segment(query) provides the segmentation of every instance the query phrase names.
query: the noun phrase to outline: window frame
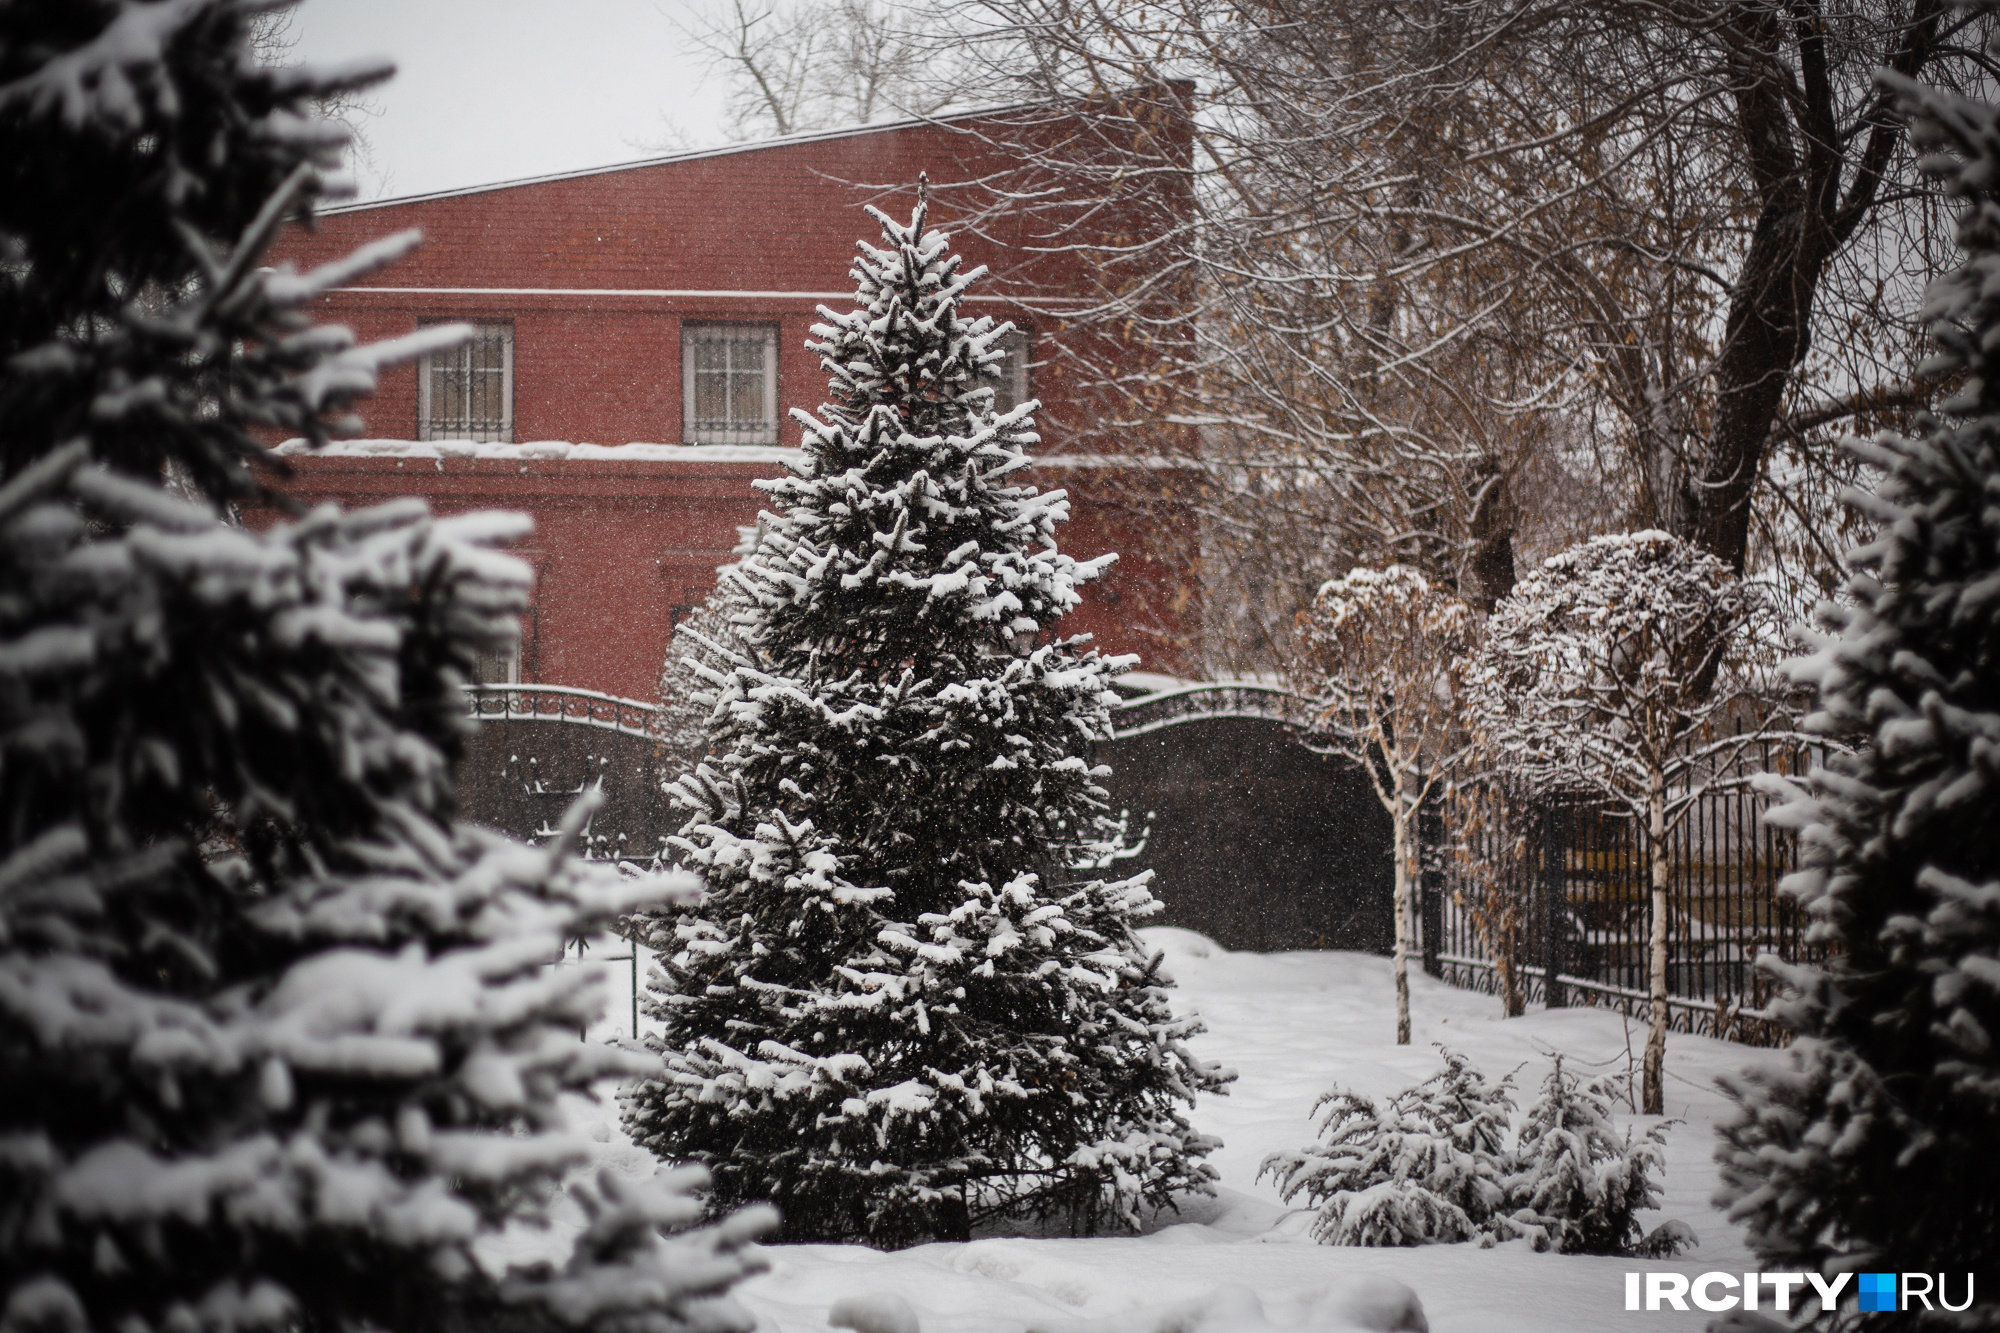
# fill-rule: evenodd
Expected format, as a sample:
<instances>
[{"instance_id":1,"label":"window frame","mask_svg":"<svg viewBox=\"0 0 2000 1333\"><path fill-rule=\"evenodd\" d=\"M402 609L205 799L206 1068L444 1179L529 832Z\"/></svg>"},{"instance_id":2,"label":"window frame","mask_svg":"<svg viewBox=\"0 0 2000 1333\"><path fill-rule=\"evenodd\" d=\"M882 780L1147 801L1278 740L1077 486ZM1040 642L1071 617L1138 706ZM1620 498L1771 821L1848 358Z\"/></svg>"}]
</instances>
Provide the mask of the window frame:
<instances>
[{"instance_id":1,"label":"window frame","mask_svg":"<svg viewBox=\"0 0 2000 1333\"><path fill-rule=\"evenodd\" d=\"M426 318L419 321L420 328L464 321L474 328L474 336L459 347L424 354L418 361L417 440L424 441L463 439L478 443L514 444L515 330L513 319L474 319ZM469 425L463 433L437 427L433 407L433 378L438 357L469 356L474 344L495 334L500 335L502 351L501 380L501 414L498 426L474 431Z\"/></svg>"},{"instance_id":2,"label":"window frame","mask_svg":"<svg viewBox=\"0 0 2000 1333\"><path fill-rule=\"evenodd\" d=\"M1003 360L1000 380L993 385L995 391L993 407L996 414L1001 414L1033 398L1031 372L1035 335L1032 329L1018 324L999 340L998 344L1011 361ZM1012 392L1013 405L1002 407L1002 392Z\"/></svg>"},{"instance_id":3,"label":"window frame","mask_svg":"<svg viewBox=\"0 0 2000 1333\"><path fill-rule=\"evenodd\" d=\"M475 672L475 684L481 686L499 686L521 684L521 648L517 643L511 652L503 653L481 651L477 654Z\"/></svg>"},{"instance_id":4,"label":"window frame","mask_svg":"<svg viewBox=\"0 0 2000 1333\"><path fill-rule=\"evenodd\" d=\"M536 607L531 604L520 613L518 637L506 653L479 651L475 658L474 685L495 686L530 684L538 681L538 616ZM499 678L489 680L485 674L489 666L498 666Z\"/></svg>"},{"instance_id":5,"label":"window frame","mask_svg":"<svg viewBox=\"0 0 2000 1333\"><path fill-rule=\"evenodd\" d=\"M682 393L681 438L685 445L778 445L781 426L778 391L779 327L774 321L682 320L680 326ZM753 334L763 347L763 408L766 418L755 429L741 428L697 432L695 348L703 335L717 332L726 335L716 340L730 346L751 343ZM737 374L733 364L723 374Z\"/></svg>"}]
</instances>

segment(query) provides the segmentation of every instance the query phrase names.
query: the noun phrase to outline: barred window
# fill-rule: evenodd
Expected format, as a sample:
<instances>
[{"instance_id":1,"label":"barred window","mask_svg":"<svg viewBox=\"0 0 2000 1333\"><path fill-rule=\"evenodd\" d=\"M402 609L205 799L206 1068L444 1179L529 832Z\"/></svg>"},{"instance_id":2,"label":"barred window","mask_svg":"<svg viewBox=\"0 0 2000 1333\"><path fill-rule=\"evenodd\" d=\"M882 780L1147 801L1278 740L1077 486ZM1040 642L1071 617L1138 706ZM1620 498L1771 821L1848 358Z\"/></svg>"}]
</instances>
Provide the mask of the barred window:
<instances>
[{"instance_id":1,"label":"barred window","mask_svg":"<svg viewBox=\"0 0 2000 1333\"><path fill-rule=\"evenodd\" d=\"M520 682L520 649L518 644L504 649L483 649L478 652L475 671L478 684L511 684Z\"/></svg>"},{"instance_id":2,"label":"barred window","mask_svg":"<svg viewBox=\"0 0 2000 1333\"><path fill-rule=\"evenodd\" d=\"M694 444L776 444L778 440L776 354L777 330L769 325L687 324L683 326L684 442Z\"/></svg>"},{"instance_id":3,"label":"barred window","mask_svg":"<svg viewBox=\"0 0 2000 1333\"><path fill-rule=\"evenodd\" d=\"M473 338L463 346L424 355L419 366L419 440L463 439L481 442L512 443L513 327L506 323L476 324Z\"/></svg>"},{"instance_id":4,"label":"barred window","mask_svg":"<svg viewBox=\"0 0 2000 1333\"><path fill-rule=\"evenodd\" d=\"M1029 390L1029 365L1032 337L1029 332L1017 328L1004 335L998 344L1004 358L1000 365L1001 376L994 387L993 409L997 413L1005 413L1031 397Z\"/></svg>"},{"instance_id":5,"label":"barred window","mask_svg":"<svg viewBox=\"0 0 2000 1333\"><path fill-rule=\"evenodd\" d=\"M537 639L537 610L532 604L522 612L519 621L519 634L515 642L503 648L479 650L475 664L475 682L481 684L516 684L535 679L535 654Z\"/></svg>"}]
</instances>

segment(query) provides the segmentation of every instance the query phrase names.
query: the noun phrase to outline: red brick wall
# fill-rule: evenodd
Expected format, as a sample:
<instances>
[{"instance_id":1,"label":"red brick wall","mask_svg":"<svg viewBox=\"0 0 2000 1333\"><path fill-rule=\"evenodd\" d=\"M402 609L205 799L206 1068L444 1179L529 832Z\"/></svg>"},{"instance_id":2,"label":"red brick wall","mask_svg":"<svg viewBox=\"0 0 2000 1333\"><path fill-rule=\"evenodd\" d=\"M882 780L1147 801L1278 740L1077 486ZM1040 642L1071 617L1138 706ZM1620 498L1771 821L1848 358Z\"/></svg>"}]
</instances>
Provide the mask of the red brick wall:
<instances>
[{"instance_id":1,"label":"red brick wall","mask_svg":"<svg viewBox=\"0 0 2000 1333\"><path fill-rule=\"evenodd\" d=\"M322 319L347 326L363 343L407 334L430 320L510 321L514 328L514 440L605 444L682 442L681 322L742 322L777 326L779 343L778 390L781 444L797 448L801 431L788 415L795 406L815 411L825 397L826 375L804 344L816 315L797 302L741 301L725 305L713 300L522 295L502 297L481 293L389 297L356 290L326 301ZM371 437L415 439L418 433L418 392L414 365L389 366L363 413Z\"/></svg>"},{"instance_id":2,"label":"red brick wall","mask_svg":"<svg viewBox=\"0 0 2000 1333\"><path fill-rule=\"evenodd\" d=\"M606 444L681 441L680 323L690 320L768 323L778 326L781 444L800 441L787 410L819 406L826 376L804 344L819 301L838 307L852 288L846 272L857 240L879 235L861 206L872 199L906 217L919 172L940 182L967 179L997 167L982 139L940 126L916 126L768 145L584 175L349 208L285 236L272 260L309 268L391 232L420 228L425 242L407 259L325 299L321 315L372 342L438 319L509 320L514 326L513 439ZM450 459L335 456L297 459L296 496L354 504L418 493L442 513L482 506L526 510L537 520L529 557L539 578L523 678L649 698L668 644L673 608L698 602L761 504L750 480L776 472L773 462ZM1199 610L1188 594L1188 512L1142 472L1099 469L1038 476L1041 486L1068 485L1076 503L1061 544L1083 558L1114 548L1123 558L1065 628L1092 631L1109 650L1143 652L1148 669L1175 671ZM1087 291L1073 257L1039 255L993 220L956 238L961 254L1002 274L987 290ZM417 435L417 374L408 364L388 369L365 413L369 436L407 439ZM1013 319L1045 340L1064 336L1058 315L976 295L967 310ZM1052 368L1032 382L1050 423L1092 414ZM1045 454L1061 451L1064 431L1045 428ZM949 228L949 206L941 203L932 216Z\"/></svg>"},{"instance_id":3,"label":"red brick wall","mask_svg":"<svg viewBox=\"0 0 2000 1333\"><path fill-rule=\"evenodd\" d=\"M711 462L692 449L685 461L294 456L291 492L298 500L360 506L410 494L422 497L439 514L498 508L528 512L536 532L516 550L535 567L534 611L524 626L523 678L650 700L669 646L676 610L698 605L714 585L716 567L731 559L739 527L753 525L763 502L752 481L780 472L778 462ZM1186 604L1183 564L1158 552L1175 550L1156 510L1133 506L1130 496L1153 479L1109 476L1103 471L1037 470L1036 484L1071 492L1073 518L1057 532L1062 549L1083 559L1114 549L1122 557L1061 626L1063 633L1091 633L1107 651L1140 653L1148 670L1173 672L1181 662L1176 650L1199 608ZM260 528L276 518L267 511L250 515Z\"/></svg>"},{"instance_id":4,"label":"red brick wall","mask_svg":"<svg viewBox=\"0 0 2000 1333\"><path fill-rule=\"evenodd\" d=\"M363 241L414 225L427 233L424 248L369 285L760 290L837 292L851 289L845 273L857 239L878 233L863 207L873 201L892 215L907 215L920 172L945 182L980 173L992 149L950 127L917 125L761 145L570 176L342 208L321 219L318 235L293 238L288 253L302 263L344 254ZM994 243L962 237L968 263L985 263L1010 280L1039 273L1058 291L1067 289L1063 267L1077 261L1031 254L1002 228L986 227ZM953 225L947 203L932 210L939 225Z\"/></svg>"},{"instance_id":5,"label":"red brick wall","mask_svg":"<svg viewBox=\"0 0 2000 1333\"><path fill-rule=\"evenodd\" d=\"M761 147L553 180L352 208L321 218L316 234L294 228L273 252L273 262L312 267L389 233L417 228L425 240L411 256L326 299L322 314L368 340L411 331L426 319L511 319L515 326L515 440L555 439L608 444L681 441L680 322L737 321L778 325L781 443L798 443L789 408L816 409L824 395L825 377L804 345L820 301L836 304L852 287L847 272L858 239L879 235L862 206L876 199L891 213L906 215L920 171L942 180L980 167L959 156L977 145L944 127L920 126ZM1070 259L1023 254L967 233L956 239L969 264L986 263L1009 280L1053 292L1079 290ZM371 435L416 435L416 370L407 364L387 369L368 415ZM1058 319L976 294L968 310L1011 320L1040 334L1054 333ZM1059 376L1047 375L1034 385L1058 420L1064 415ZM949 208L940 203L933 216L950 228ZM903 186L888 196L869 183Z\"/></svg>"},{"instance_id":6,"label":"red brick wall","mask_svg":"<svg viewBox=\"0 0 2000 1333\"><path fill-rule=\"evenodd\" d=\"M355 507L405 495L422 496L438 514L488 508L527 511L535 521L535 534L516 549L536 570L532 615L524 625L523 679L595 689L650 700L670 640L675 608L697 603L713 585L715 568L730 559L738 524L753 522L759 503L750 481L774 470L769 464L405 458L296 457L292 494L309 503L327 500ZM251 518L259 527L276 517L266 511Z\"/></svg>"}]
</instances>

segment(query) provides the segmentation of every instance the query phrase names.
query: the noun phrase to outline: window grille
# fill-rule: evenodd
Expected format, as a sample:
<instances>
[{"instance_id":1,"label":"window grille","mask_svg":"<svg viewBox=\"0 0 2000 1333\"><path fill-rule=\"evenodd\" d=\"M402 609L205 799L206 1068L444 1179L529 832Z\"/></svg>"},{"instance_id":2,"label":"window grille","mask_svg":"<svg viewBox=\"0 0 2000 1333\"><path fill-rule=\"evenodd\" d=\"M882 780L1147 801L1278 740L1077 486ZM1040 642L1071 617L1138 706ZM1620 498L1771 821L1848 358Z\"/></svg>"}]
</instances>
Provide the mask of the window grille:
<instances>
[{"instance_id":1,"label":"window grille","mask_svg":"<svg viewBox=\"0 0 2000 1333\"><path fill-rule=\"evenodd\" d=\"M511 684L520 683L520 653L519 644L502 649L482 649L478 652L475 670L477 684Z\"/></svg>"},{"instance_id":2,"label":"window grille","mask_svg":"<svg viewBox=\"0 0 2000 1333\"><path fill-rule=\"evenodd\" d=\"M514 642L503 647L482 649L477 653L474 668L474 683L490 685L519 684L536 680L537 609L532 604L520 615L518 636Z\"/></svg>"},{"instance_id":3,"label":"window grille","mask_svg":"<svg viewBox=\"0 0 2000 1333\"><path fill-rule=\"evenodd\" d=\"M477 324L473 338L460 347L428 354L419 363L419 440L463 439L480 442L512 443L513 331L511 324Z\"/></svg>"},{"instance_id":4,"label":"window grille","mask_svg":"<svg viewBox=\"0 0 2000 1333\"><path fill-rule=\"evenodd\" d=\"M998 344L1004 358L1000 365L1000 378L994 386L993 410L997 413L1006 413L1031 397L1029 390L1029 365L1032 336L1024 330L1016 329L1004 335Z\"/></svg>"},{"instance_id":5,"label":"window grille","mask_svg":"<svg viewBox=\"0 0 2000 1333\"><path fill-rule=\"evenodd\" d=\"M693 444L774 444L778 443L776 352L777 338L773 326L690 324L683 326L684 441Z\"/></svg>"}]
</instances>

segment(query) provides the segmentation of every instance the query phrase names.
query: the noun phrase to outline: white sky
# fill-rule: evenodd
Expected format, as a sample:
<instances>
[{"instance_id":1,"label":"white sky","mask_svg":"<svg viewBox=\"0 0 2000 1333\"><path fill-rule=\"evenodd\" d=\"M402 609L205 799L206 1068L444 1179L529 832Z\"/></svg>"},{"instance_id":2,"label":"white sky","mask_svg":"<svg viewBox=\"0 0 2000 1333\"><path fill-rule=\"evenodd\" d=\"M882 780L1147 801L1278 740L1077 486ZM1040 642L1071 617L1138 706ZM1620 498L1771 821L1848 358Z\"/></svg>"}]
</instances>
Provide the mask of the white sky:
<instances>
[{"instance_id":1,"label":"white sky","mask_svg":"<svg viewBox=\"0 0 2000 1333\"><path fill-rule=\"evenodd\" d=\"M291 16L295 57L317 63L383 55L397 63L398 75L372 95L380 114L361 119L374 159L360 173L363 198L400 195L599 165L720 142L721 77L705 77L705 61L689 51L667 15L688 12L690 0L305 0Z\"/></svg>"}]
</instances>

